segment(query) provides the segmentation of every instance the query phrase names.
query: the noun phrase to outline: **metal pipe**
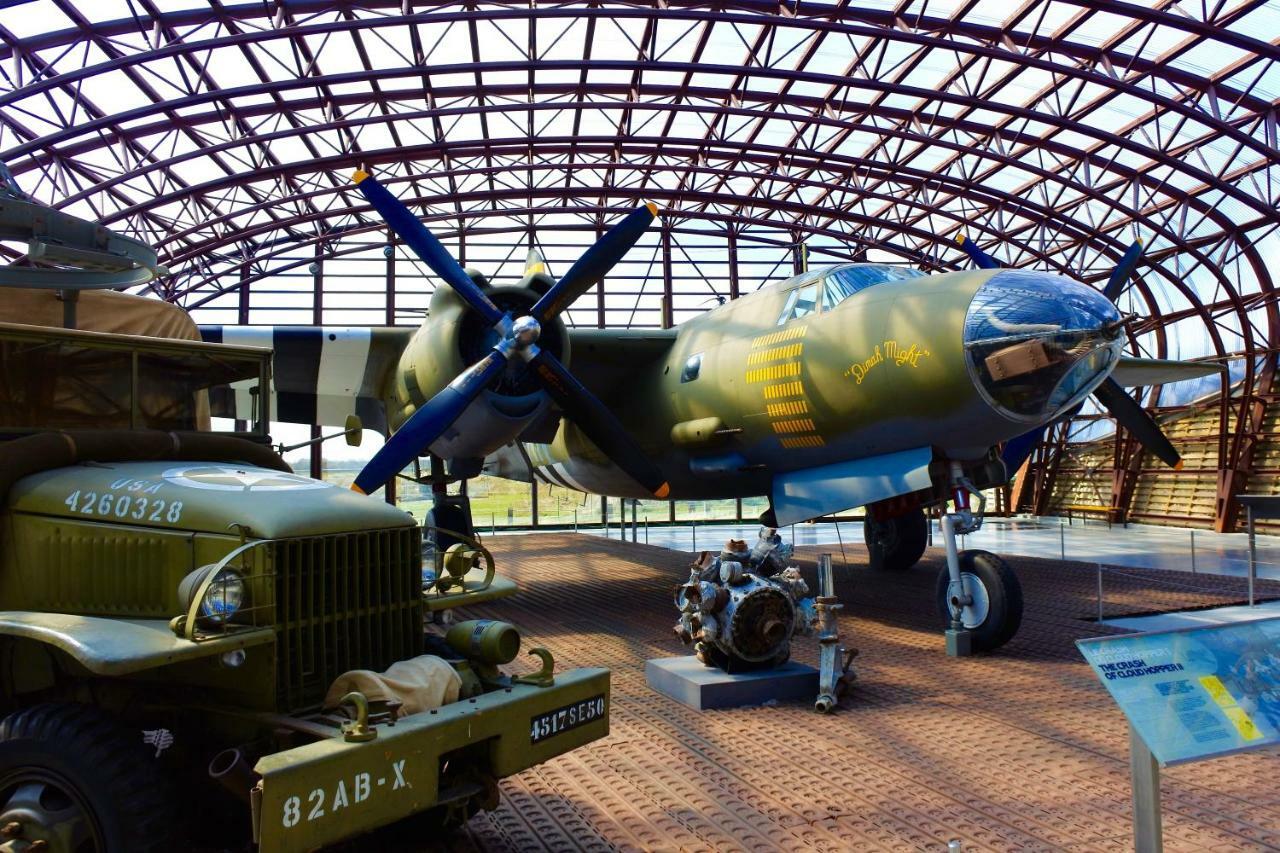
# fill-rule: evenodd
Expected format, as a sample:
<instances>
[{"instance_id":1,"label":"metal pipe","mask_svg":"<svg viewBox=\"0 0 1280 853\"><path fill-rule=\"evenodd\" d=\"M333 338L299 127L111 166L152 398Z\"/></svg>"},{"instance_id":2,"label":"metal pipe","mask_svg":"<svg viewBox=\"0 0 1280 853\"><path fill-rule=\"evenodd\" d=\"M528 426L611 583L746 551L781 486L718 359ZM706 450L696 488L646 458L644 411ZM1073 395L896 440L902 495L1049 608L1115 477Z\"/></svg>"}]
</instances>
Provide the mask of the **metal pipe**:
<instances>
[{"instance_id":1,"label":"metal pipe","mask_svg":"<svg viewBox=\"0 0 1280 853\"><path fill-rule=\"evenodd\" d=\"M1065 527L1060 520L1060 559L1065 560Z\"/></svg>"},{"instance_id":2,"label":"metal pipe","mask_svg":"<svg viewBox=\"0 0 1280 853\"><path fill-rule=\"evenodd\" d=\"M1097 621L1100 622L1103 620L1103 566L1099 563L1097 566Z\"/></svg>"},{"instance_id":3,"label":"metal pipe","mask_svg":"<svg viewBox=\"0 0 1280 853\"><path fill-rule=\"evenodd\" d=\"M1248 606L1253 607L1255 603L1255 594L1254 590L1256 573L1256 545L1253 506L1246 506L1246 513L1249 550L1248 595Z\"/></svg>"},{"instance_id":4,"label":"metal pipe","mask_svg":"<svg viewBox=\"0 0 1280 853\"><path fill-rule=\"evenodd\" d=\"M1197 574L1197 569L1195 547L1195 532L1194 529L1190 531L1190 546L1191 568L1193 574Z\"/></svg>"},{"instance_id":5,"label":"metal pipe","mask_svg":"<svg viewBox=\"0 0 1280 853\"><path fill-rule=\"evenodd\" d=\"M230 748L216 754L209 764L208 769L209 776L241 800L248 802L250 798L250 791L256 784L254 773L240 748Z\"/></svg>"}]
</instances>

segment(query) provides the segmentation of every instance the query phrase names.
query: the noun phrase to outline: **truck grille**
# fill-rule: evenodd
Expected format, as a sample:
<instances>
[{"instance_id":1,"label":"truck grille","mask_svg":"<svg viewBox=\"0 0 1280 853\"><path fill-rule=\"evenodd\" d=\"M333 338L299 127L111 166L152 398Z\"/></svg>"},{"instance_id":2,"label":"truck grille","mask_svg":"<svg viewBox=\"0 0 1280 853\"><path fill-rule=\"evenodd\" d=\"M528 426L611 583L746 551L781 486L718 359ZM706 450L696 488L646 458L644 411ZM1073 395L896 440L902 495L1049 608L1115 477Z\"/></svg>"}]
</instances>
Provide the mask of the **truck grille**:
<instances>
[{"instance_id":1,"label":"truck grille","mask_svg":"<svg viewBox=\"0 0 1280 853\"><path fill-rule=\"evenodd\" d=\"M281 710L294 710L318 704L337 675L353 669L383 670L393 663L421 654L423 632L422 615L420 532L417 527L277 541L273 544L278 630L277 697Z\"/></svg>"}]
</instances>

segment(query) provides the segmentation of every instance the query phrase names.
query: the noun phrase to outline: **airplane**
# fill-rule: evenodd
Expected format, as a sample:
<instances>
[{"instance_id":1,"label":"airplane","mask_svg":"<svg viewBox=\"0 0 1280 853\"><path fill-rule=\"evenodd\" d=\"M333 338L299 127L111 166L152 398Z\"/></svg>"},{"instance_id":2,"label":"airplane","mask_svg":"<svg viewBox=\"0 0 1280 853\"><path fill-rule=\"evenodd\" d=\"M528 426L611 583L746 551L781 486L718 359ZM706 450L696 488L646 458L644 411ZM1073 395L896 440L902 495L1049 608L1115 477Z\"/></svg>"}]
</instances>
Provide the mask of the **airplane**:
<instances>
[{"instance_id":1,"label":"airplane","mask_svg":"<svg viewBox=\"0 0 1280 853\"><path fill-rule=\"evenodd\" d=\"M978 268L937 274L882 263L848 263L810 270L711 309L673 330L569 329L560 314L624 256L659 212L653 203L639 206L608 231L558 281L547 274L542 256L531 250L519 282L498 285L459 265L422 223L370 173L355 172L356 188L411 250L447 285L433 291L427 318L419 328L203 327L206 339L274 348L275 420L335 424L353 412L390 437L356 477L353 489L370 494L421 457L430 457L434 505L427 524L469 534L473 531L466 501L446 495L445 485L484 474L622 498L709 499L769 496L762 524L775 528L866 506L865 535L874 567L903 571L921 559L927 536L925 509L954 502L956 512L943 517L949 564L938 576L938 607L953 629L968 629L975 649L990 650L1010 640L1021 619L1021 596L1013 570L993 556L956 555L954 537L982 523L969 500L1009 480L1049 425L1076 412L1090 395L1151 452L1170 466L1180 466L1178 454L1151 417L1122 387L1161 384L1213 373L1214 366L1124 356L1126 318L1113 303L1140 262L1141 243L1125 252L1102 292L1066 275L1003 267L968 238L959 241Z\"/></svg>"}]
</instances>

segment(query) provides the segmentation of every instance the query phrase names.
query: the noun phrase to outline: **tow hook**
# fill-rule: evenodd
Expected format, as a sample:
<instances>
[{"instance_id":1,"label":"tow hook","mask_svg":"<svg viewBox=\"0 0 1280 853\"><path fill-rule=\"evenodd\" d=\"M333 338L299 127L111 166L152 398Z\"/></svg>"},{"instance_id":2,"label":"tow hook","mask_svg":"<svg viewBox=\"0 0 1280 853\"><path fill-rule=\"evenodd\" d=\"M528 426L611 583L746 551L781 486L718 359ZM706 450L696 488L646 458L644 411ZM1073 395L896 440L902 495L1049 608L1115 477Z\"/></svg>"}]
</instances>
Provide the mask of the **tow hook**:
<instances>
[{"instance_id":1,"label":"tow hook","mask_svg":"<svg viewBox=\"0 0 1280 853\"><path fill-rule=\"evenodd\" d=\"M344 740L348 742L368 742L374 740L377 736L377 731L368 724L369 712L369 704L367 699L361 692L353 691L344 695L339 702L339 706L351 704L356 709L356 720L342 724Z\"/></svg>"},{"instance_id":2,"label":"tow hook","mask_svg":"<svg viewBox=\"0 0 1280 853\"><path fill-rule=\"evenodd\" d=\"M530 650L528 654L539 658L542 663L541 669L534 673L513 678L512 683L527 684L539 687L549 687L554 685L554 661L550 651L542 647L535 647Z\"/></svg>"}]
</instances>

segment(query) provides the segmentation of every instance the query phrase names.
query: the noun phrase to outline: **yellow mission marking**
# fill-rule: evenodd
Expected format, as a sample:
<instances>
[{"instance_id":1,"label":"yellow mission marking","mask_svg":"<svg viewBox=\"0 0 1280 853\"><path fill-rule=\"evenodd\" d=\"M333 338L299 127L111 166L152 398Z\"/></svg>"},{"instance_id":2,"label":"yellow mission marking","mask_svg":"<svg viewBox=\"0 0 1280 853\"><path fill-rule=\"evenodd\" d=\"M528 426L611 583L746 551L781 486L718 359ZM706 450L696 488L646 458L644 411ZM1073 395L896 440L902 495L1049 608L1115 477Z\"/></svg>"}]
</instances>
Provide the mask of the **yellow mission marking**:
<instances>
[{"instance_id":1,"label":"yellow mission marking","mask_svg":"<svg viewBox=\"0 0 1280 853\"><path fill-rule=\"evenodd\" d=\"M771 418L778 417L804 415L808 413L807 401L802 400L789 401L781 403L767 404L767 415ZM766 388L766 397L768 397L768 390Z\"/></svg>"},{"instance_id":2,"label":"yellow mission marking","mask_svg":"<svg viewBox=\"0 0 1280 853\"><path fill-rule=\"evenodd\" d=\"M747 366L794 358L801 354L803 346L802 342L764 350L748 354Z\"/></svg>"},{"instance_id":3,"label":"yellow mission marking","mask_svg":"<svg viewBox=\"0 0 1280 853\"><path fill-rule=\"evenodd\" d=\"M799 375L801 366L799 363L789 363L746 371L745 382L750 383L775 380Z\"/></svg>"},{"instance_id":4,"label":"yellow mission marking","mask_svg":"<svg viewBox=\"0 0 1280 853\"><path fill-rule=\"evenodd\" d=\"M807 326L798 326L757 337L752 340L751 348L755 349L760 347L769 346L786 341L805 337L807 330Z\"/></svg>"},{"instance_id":5,"label":"yellow mission marking","mask_svg":"<svg viewBox=\"0 0 1280 853\"><path fill-rule=\"evenodd\" d=\"M1262 737L1262 733L1243 708L1239 707L1234 697L1217 676L1208 675L1200 678L1199 681L1214 701L1222 708L1224 713L1245 740L1255 740Z\"/></svg>"},{"instance_id":6,"label":"yellow mission marking","mask_svg":"<svg viewBox=\"0 0 1280 853\"><path fill-rule=\"evenodd\" d=\"M782 438L781 443L783 447L788 449L820 447L825 446L825 442L821 436L815 435L804 435L798 436Z\"/></svg>"},{"instance_id":7,"label":"yellow mission marking","mask_svg":"<svg viewBox=\"0 0 1280 853\"><path fill-rule=\"evenodd\" d=\"M788 397L802 397L804 394L804 389L802 383L797 381L775 385L765 386L763 389L765 399L776 399Z\"/></svg>"},{"instance_id":8,"label":"yellow mission marking","mask_svg":"<svg viewBox=\"0 0 1280 853\"><path fill-rule=\"evenodd\" d=\"M776 422L773 422L772 425L776 433L789 433L812 432L815 428L814 422L808 418L799 419Z\"/></svg>"},{"instance_id":9,"label":"yellow mission marking","mask_svg":"<svg viewBox=\"0 0 1280 853\"><path fill-rule=\"evenodd\" d=\"M1217 676L1211 675L1200 677L1199 681L1202 685L1218 705L1225 708L1236 704L1235 700L1225 686Z\"/></svg>"},{"instance_id":10,"label":"yellow mission marking","mask_svg":"<svg viewBox=\"0 0 1280 853\"><path fill-rule=\"evenodd\" d=\"M1264 735L1244 710L1238 706L1233 706L1222 710L1246 741L1259 739Z\"/></svg>"}]
</instances>

